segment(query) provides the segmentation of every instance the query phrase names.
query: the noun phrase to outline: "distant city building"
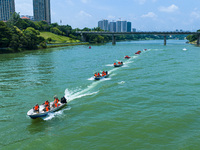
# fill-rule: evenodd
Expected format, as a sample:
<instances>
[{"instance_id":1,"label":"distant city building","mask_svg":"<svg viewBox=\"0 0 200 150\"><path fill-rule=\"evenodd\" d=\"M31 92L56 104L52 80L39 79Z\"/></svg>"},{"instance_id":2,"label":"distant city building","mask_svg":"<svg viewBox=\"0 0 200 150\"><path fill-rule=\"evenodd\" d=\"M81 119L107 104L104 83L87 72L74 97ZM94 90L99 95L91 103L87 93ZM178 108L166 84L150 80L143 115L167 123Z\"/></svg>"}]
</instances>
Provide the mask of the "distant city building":
<instances>
[{"instance_id":1,"label":"distant city building","mask_svg":"<svg viewBox=\"0 0 200 150\"><path fill-rule=\"evenodd\" d=\"M121 32L121 21L116 21L116 32Z\"/></svg>"},{"instance_id":2,"label":"distant city building","mask_svg":"<svg viewBox=\"0 0 200 150\"><path fill-rule=\"evenodd\" d=\"M116 32L116 22L110 22L109 25L109 31L112 32Z\"/></svg>"},{"instance_id":3,"label":"distant city building","mask_svg":"<svg viewBox=\"0 0 200 150\"><path fill-rule=\"evenodd\" d=\"M131 32L131 22L127 22L127 32Z\"/></svg>"},{"instance_id":4,"label":"distant city building","mask_svg":"<svg viewBox=\"0 0 200 150\"><path fill-rule=\"evenodd\" d=\"M15 11L15 4L14 0L0 0L0 21L5 21L9 20L12 15Z\"/></svg>"},{"instance_id":5,"label":"distant city building","mask_svg":"<svg viewBox=\"0 0 200 150\"><path fill-rule=\"evenodd\" d=\"M103 30L113 32L131 32L131 22L123 21L119 20L115 22L114 21L110 22L107 21L109 20L100 20L102 21L98 21L98 27L99 27Z\"/></svg>"},{"instance_id":6,"label":"distant city building","mask_svg":"<svg viewBox=\"0 0 200 150\"><path fill-rule=\"evenodd\" d=\"M51 19L50 4L50 0L33 0L33 6L34 20L37 21L45 21L49 24L51 24Z\"/></svg>"},{"instance_id":7,"label":"distant city building","mask_svg":"<svg viewBox=\"0 0 200 150\"><path fill-rule=\"evenodd\" d=\"M136 28L134 28L133 27L132 32L136 32Z\"/></svg>"},{"instance_id":8,"label":"distant city building","mask_svg":"<svg viewBox=\"0 0 200 150\"><path fill-rule=\"evenodd\" d=\"M21 17L20 15L21 19L28 19L33 21L34 19L34 17L33 16L25 15L21 15Z\"/></svg>"},{"instance_id":9,"label":"distant city building","mask_svg":"<svg viewBox=\"0 0 200 150\"><path fill-rule=\"evenodd\" d=\"M121 32L127 32L127 21L121 21Z\"/></svg>"},{"instance_id":10,"label":"distant city building","mask_svg":"<svg viewBox=\"0 0 200 150\"><path fill-rule=\"evenodd\" d=\"M108 31L109 25L108 24L108 20L102 20L98 22L98 27L99 27L103 30Z\"/></svg>"}]
</instances>

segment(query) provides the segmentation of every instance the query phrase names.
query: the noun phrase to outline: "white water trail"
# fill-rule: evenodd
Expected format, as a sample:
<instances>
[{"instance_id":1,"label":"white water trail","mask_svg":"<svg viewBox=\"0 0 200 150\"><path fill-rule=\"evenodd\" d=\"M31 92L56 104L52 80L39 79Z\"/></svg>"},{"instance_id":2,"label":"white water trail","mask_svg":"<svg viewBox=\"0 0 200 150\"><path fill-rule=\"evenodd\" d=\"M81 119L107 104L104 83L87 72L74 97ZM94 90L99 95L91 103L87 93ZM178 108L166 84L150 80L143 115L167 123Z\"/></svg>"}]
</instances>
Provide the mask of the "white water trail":
<instances>
[{"instance_id":1,"label":"white water trail","mask_svg":"<svg viewBox=\"0 0 200 150\"><path fill-rule=\"evenodd\" d=\"M80 98L86 96L97 94L99 91L93 92L88 92L91 90L95 87L101 82L99 80L98 82L94 82L86 88L82 90L76 91L71 91L68 89L65 90L65 98L66 98L68 102L70 102L78 98Z\"/></svg>"},{"instance_id":2,"label":"white water trail","mask_svg":"<svg viewBox=\"0 0 200 150\"><path fill-rule=\"evenodd\" d=\"M62 115L65 110L70 110L71 108L72 107L67 107L67 108L60 110L56 112L49 113L47 116L41 118L44 120L47 121L53 119L54 117Z\"/></svg>"}]
</instances>

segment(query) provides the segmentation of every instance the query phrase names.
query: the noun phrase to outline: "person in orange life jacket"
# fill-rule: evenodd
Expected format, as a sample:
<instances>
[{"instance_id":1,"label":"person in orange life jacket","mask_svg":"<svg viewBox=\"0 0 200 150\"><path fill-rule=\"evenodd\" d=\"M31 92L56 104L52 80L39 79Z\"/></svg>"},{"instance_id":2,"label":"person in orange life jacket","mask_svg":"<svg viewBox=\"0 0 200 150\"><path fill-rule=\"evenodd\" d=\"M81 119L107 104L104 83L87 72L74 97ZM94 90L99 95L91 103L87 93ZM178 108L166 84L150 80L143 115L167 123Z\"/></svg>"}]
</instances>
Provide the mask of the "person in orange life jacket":
<instances>
[{"instance_id":1,"label":"person in orange life jacket","mask_svg":"<svg viewBox=\"0 0 200 150\"><path fill-rule=\"evenodd\" d=\"M49 101L47 101L49 100L45 101L44 105L47 106L49 106Z\"/></svg>"},{"instance_id":2,"label":"person in orange life jacket","mask_svg":"<svg viewBox=\"0 0 200 150\"><path fill-rule=\"evenodd\" d=\"M94 76L97 77L97 73L95 73Z\"/></svg>"},{"instance_id":3,"label":"person in orange life jacket","mask_svg":"<svg viewBox=\"0 0 200 150\"><path fill-rule=\"evenodd\" d=\"M113 64L116 65L116 63Z\"/></svg>"},{"instance_id":4,"label":"person in orange life jacket","mask_svg":"<svg viewBox=\"0 0 200 150\"><path fill-rule=\"evenodd\" d=\"M118 62L119 65L122 63Z\"/></svg>"},{"instance_id":5,"label":"person in orange life jacket","mask_svg":"<svg viewBox=\"0 0 200 150\"><path fill-rule=\"evenodd\" d=\"M49 105L45 105L45 109L44 107L43 111L48 112L50 109Z\"/></svg>"},{"instance_id":6,"label":"person in orange life jacket","mask_svg":"<svg viewBox=\"0 0 200 150\"><path fill-rule=\"evenodd\" d=\"M98 71L98 76L100 76L100 73Z\"/></svg>"},{"instance_id":7,"label":"person in orange life jacket","mask_svg":"<svg viewBox=\"0 0 200 150\"><path fill-rule=\"evenodd\" d=\"M54 100L55 98L53 105L54 107L58 107L60 105L58 104L59 100L57 96L54 96Z\"/></svg>"},{"instance_id":8,"label":"person in orange life jacket","mask_svg":"<svg viewBox=\"0 0 200 150\"><path fill-rule=\"evenodd\" d=\"M102 76L106 75L105 74L104 70L102 73Z\"/></svg>"},{"instance_id":9,"label":"person in orange life jacket","mask_svg":"<svg viewBox=\"0 0 200 150\"><path fill-rule=\"evenodd\" d=\"M33 107L33 111L39 113L39 105L37 104Z\"/></svg>"}]
</instances>

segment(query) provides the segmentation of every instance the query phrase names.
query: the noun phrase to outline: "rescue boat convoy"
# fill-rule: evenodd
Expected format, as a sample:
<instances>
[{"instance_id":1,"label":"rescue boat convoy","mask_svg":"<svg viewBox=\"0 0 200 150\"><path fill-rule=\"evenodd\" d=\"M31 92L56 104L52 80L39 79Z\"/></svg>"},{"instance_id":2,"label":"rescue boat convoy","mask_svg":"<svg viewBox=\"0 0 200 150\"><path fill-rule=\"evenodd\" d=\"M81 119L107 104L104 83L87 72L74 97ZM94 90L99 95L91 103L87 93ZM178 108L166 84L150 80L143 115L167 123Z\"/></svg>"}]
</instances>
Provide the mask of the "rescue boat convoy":
<instances>
[{"instance_id":1,"label":"rescue boat convoy","mask_svg":"<svg viewBox=\"0 0 200 150\"><path fill-rule=\"evenodd\" d=\"M60 109L66 105L67 103L67 99L63 96L60 101L57 96L54 96L54 101L52 102L50 102L47 100L42 104L40 106L37 104L31 109L27 112L27 114L30 118L35 119L40 117L44 117L48 115L49 113L54 112ZM109 77L108 71L103 71L102 73L96 72L94 75L94 80L99 80ZM118 61L120 62L115 63L117 62L114 63L114 67L119 67L123 66L123 62L121 61L122 62ZM131 57L130 58L127 54L124 58L126 59L130 59ZM140 51L138 51L134 54L138 55L142 52ZM148 49L144 49L145 51Z\"/></svg>"}]
</instances>

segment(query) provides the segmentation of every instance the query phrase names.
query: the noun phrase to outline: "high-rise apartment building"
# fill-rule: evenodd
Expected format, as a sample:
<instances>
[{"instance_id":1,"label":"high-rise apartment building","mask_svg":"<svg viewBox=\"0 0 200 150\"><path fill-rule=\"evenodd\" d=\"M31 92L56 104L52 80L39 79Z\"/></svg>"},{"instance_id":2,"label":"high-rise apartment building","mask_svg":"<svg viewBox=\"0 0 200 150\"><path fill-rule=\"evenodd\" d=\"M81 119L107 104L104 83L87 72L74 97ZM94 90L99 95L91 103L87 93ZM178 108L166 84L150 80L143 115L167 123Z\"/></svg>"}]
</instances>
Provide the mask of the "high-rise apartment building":
<instances>
[{"instance_id":1,"label":"high-rise apartment building","mask_svg":"<svg viewBox=\"0 0 200 150\"><path fill-rule=\"evenodd\" d=\"M14 0L0 0L0 21L5 21L9 20L12 15L15 11L15 4Z\"/></svg>"},{"instance_id":2,"label":"high-rise apartment building","mask_svg":"<svg viewBox=\"0 0 200 150\"><path fill-rule=\"evenodd\" d=\"M127 32L131 32L131 22L127 22Z\"/></svg>"},{"instance_id":3,"label":"high-rise apartment building","mask_svg":"<svg viewBox=\"0 0 200 150\"><path fill-rule=\"evenodd\" d=\"M108 20L102 20L98 22L98 27L99 27L103 30L108 31Z\"/></svg>"},{"instance_id":4,"label":"high-rise apartment building","mask_svg":"<svg viewBox=\"0 0 200 150\"><path fill-rule=\"evenodd\" d=\"M51 19L50 4L50 0L33 0L33 8L34 20L37 21L45 21L49 24L51 24Z\"/></svg>"},{"instance_id":5,"label":"high-rise apartment building","mask_svg":"<svg viewBox=\"0 0 200 150\"><path fill-rule=\"evenodd\" d=\"M116 22L110 22L109 25L109 31L112 32L116 32Z\"/></svg>"},{"instance_id":6,"label":"high-rise apartment building","mask_svg":"<svg viewBox=\"0 0 200 150\"><path fill-rule=\"evenodd\" d=\"M121 21L121 32L127 32L127 21Z\"/></svg>"},{"instance_id":7,"label":"high-rise apartment building","mask_svg":"<svg viewBox=\"0 0 200 150\"><path fill-rule=\"evenodd\" d=\"M121 32L121 21L116 21L116 32Z\"/></svg>"}]
</instances>

